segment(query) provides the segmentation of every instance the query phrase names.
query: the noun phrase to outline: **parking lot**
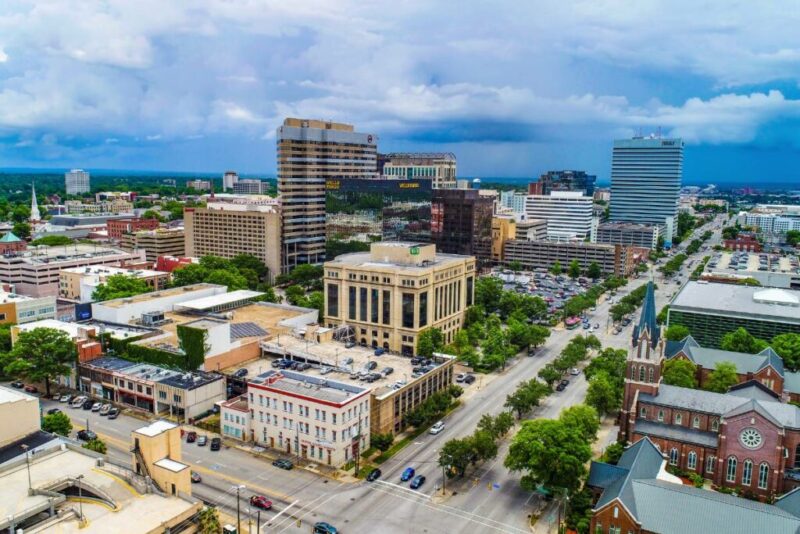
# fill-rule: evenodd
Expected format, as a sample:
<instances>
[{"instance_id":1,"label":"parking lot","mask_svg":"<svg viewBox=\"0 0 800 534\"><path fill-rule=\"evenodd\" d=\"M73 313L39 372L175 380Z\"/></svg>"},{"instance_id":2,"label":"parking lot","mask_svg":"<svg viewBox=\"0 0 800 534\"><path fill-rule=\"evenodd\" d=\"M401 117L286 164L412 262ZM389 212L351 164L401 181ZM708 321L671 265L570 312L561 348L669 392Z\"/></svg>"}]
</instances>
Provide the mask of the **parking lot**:
<instances>
[{"instance_id":1,"label":"parking lot","mask_svg":"<svg viewBox=\"0 0 800 534\"><path fill-rule=\"evenodd\" d=\"M552 315L556 314L563 308L565 301L575 296L584 294L591 285L591 281L583 276L573 280L565 275L554 275L544 270L515 272L508 270L494 271L491 275L498 278L504 282L504 289L542 298L548 304L548 313Z\"/></svg>"}]
</instances>

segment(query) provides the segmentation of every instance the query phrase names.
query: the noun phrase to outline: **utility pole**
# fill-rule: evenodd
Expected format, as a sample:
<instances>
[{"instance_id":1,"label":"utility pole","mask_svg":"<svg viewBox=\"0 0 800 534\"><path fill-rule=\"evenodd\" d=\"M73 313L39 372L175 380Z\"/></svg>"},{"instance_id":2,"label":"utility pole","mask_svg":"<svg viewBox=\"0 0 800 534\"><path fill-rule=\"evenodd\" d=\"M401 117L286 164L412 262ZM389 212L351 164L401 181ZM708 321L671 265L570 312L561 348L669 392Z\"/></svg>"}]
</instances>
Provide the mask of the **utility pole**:
<instances>
[{"instance_id":1,"label":"utility pole","mask_svg":"<svg viewBox=\"0 0 800 534\"><path fill-rule=\"evenodd\" d=\"M243 485L238 485L232 488L236 490L237 518L237 532L239 532L241 528L240 511L240 491L246 487Z\"/></svg>"},{"instance_id":2,"label":"utility pole","mask_svg":"<svg viewBox=\"0 0 800 534\"><path fill-rule=\"evenodd\" d=\"M29 445L23 444L19 447L24 451L25 455L27 470L29 490L29 495L33 493L32 486L30 467Z\"/></svg>"},{"instance_id":3,"label":"utility pole","mask_svg":"<svg viewBox=\"0 0 800 534\"><path fill-rule=\"evenodd\" d=\"M260 514L261 510L259 509L258 508L257 513L256 530L256 534L260 534L260 524L261 526L260 519Z\"/></svg>"}]
</instances>

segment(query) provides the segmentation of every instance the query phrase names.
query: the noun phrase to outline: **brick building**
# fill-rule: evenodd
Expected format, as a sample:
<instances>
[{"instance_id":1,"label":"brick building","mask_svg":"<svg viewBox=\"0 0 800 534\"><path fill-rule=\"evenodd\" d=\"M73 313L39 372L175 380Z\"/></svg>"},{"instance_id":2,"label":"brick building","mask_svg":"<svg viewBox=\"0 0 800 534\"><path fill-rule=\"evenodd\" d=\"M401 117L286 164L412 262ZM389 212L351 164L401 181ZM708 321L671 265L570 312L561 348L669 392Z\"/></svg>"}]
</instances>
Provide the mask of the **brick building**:
<instances>
[{"instance_id":1,"label":"brick building","mask_svg":"<svg viewBox=\"0 0 800 534\"><path fill-rule=\"evenodd\" d=\"M160 223L157 219L129 218L113 219L107 221L107 226L108 236L110 239L121 240L124 233L131 233L143 230L152 230L158 228Z\"/></svg>"},{"instance_id":2,"label":"brick building","mask_svg":"<svg viewBox=\"0 0 800 534\"><path fill-rule=\"evenodd\" d=\"M751 234L741 234L736 237L737 238L724 240L724 247L735 251L762 252L762 246L755 235Z\"/></svg>"}]
</instances>

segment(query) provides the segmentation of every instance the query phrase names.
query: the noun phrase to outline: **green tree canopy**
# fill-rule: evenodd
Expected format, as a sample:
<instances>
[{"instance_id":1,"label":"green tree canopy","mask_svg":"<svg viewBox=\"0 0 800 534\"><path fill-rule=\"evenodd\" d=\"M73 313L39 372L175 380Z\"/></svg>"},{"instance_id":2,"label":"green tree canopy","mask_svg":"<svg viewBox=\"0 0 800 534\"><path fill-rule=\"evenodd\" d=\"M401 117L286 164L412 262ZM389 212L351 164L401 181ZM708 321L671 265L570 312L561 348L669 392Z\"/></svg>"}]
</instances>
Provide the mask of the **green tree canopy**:
<instances>
[{"instance_id":1,"label":"green tree canopy","mask_svg":"<svg viewBox=\"0 0 800 534\"><path fill-rule=\"evenodd\" d=\"M508 269L515 272L520 272L522 269L522 265L520 261L516 260L512 261L507 264Z\"/></svg>"},{"instance_id":2,"label":"green tree canopy","mask_svg":"<svg viewBox=\"0 0 800 534\"><path fill-rule=\"evenodd\" d=\"M595 262L591 262L589 266L588 266L586 270L586 274L590 279L595 280L599 279L602 275L602 270L600 266Z\"/></svg>"},{"instance_id":3,"label":"green tree canopy","mask_svg":"<svg viewBox=\"0 0 800 534\"><path fill-rule=\"evenodd\" d=\"M15 345L10 352L0 356L4 373L11 377L28 380L32 382L45 382L46 395L50 396L50 380L69 374L77 357L77 348L68 334L59 330L51 328L40 327L27 331L20 332Z\"/></svg>"},{"instance_id":4,"label":"green tree canopy","mask_svg":"<svg viewBox=\"0 0 800 534\"><path fill-rule=\"evenodd\" d=\"M753 354L756 354L768 347L767 341L752 336L745 328L741 327L734 331L726 333L723 337L720 345L723 350Z\"/></svg>"},{"instance_id":5,"label":"green tree canopy","mask_svg":"<svg viewBox=\"0 0 800 534\"><path fill-rule=\"evenodd\" d=\"M441 351L444 341L444 336L439 328L427 328L419 332L417 344L417 354L426 357L432 357L434 352Z\"/></svg>"},{"instance_id":6,"label":"green tree canopy","mask_svg":"<svg viewBox=\"0 0 800 534\"><path fill-rule=\"evenodd\" d=\"M800 370L800 334L794 333L786 333L775 336L772 340L771 345L775 352L783 358L785 366L794 371Z\"/></svg>"},{"instance_id":7,"label":"green tree canopy","mask_svg":"<svg viewBox=\"0 0 800 534\"><path fill-rule=\"evenodd\" d=\"M207 283L212 284L223 285L227 287L228 291L233 291L248 288L248 283L247 279L236 271L230 271L219 269L210 271L205 280Z\"/></svg>"},{"instance_id":8,"label":"green tree canopy","mask_svg":"<svg viewBox=\"0 0 800 534\"><path fill-rule=\"evenodd\" d=\"M738 383L738 378L737 369L734 363L727 361L716 362L715 369L709 375L707 383L705 385L705 389L719 393L726 393L730 387Z\"/></svg>"},{"instance_id":9,"label":"green tree canopy","mask_svg":"<svg viewBox=\"0 0 800 534\"><path fill-rule=\"evenodd\" d=\"M31 227L29 223L25 222L15 222L12 228L12 232L18 237L23 240L25 240L31 237Z\"/></svg>"},{"instance_id":10,"label":"green tree canopy","mask_svg":"<svg viewBox=\"0 0 800 534\"><path fill-rule=\"evenodd\" d=\"M29 243L33 246L62 246L69 245L74 243L73 239L63 235L48 235L34 240Z\"/></svg>"},{"instance_id":11,"label":"green tree canopy","mask_svg":"<svg viewBox=\"0 0 800 534\"><path fill-rule=\"evenodd\" d=\"M664 383L680 387L691 388L697 388L697 383L696 372L697 368L695 364L690 361L683 359L674 358L666 361L663 368L662 378Z\"/></svg>"},{"instance_id":12,"label":"green tree canopy","mask_svg":"<svg viewBox=\"0 0 800 534\"><path fill-rule=\"evenodd\" d=\"M165 222L165 218L157 211L153 209L147 209L142 215L142 219L154 219L160 222Z\"/></svg>"},{"instance_id":13,"label":"green tree canopy","mask_svg":"<svg viewBox=\"0 0 800 534\"><path fill-rule=\"evenodd\" d=\"M557 276L563 273L563 269L560 263L561 262L555 261L551 267L550 269L550 273Z\"/></svg>"},{"instance_id":14,"label":"green tree canopy","mask_svg":"<svg viewBox=\"0 0 800 534\"><path fill-rule=\"evenodd\" d=\"M102 454L107 454L107 447L105 443L101 440L96 438L96 439L91 440L84 444L83 448Z\"/></svg>"},{"instance_id":15,"label":"green tree canopy","mask_svg":"<svg viewBox=\"0 0 800 534\"><path fill-rule=\"evenodd\" d=\"M68 436L72 430L72 424L70 419L64 412L56 412L56 413L45 415L42 420L42 430L46 432L57 434L63 436Z\"/></svg>"},{"instance_id":16,"label":"green tree canopy","mask_svg":"<svg viewBox=\"0 0 800 534\"><path fill-rule=\"evenodd\" d=\"M519 419L539 404L541 400L552 392L549 386L535 379L531 379L520 383L516 390L507 396L505 406L516 412Z\"/></svg>"},{"instance_id":17,"label":"green tree canopy","mask_svg":"<svg viewBox=\"0 0 800 534\"><path fill-rule=\"evenodd\" d=\"M581 274L581 268L579 262L574 258L570 263L568 267L568 273L569 277L573 279L577 279Z\"/></svg>"},{"instance_id":18,"label":"green tree canopy","mask_svg":"<svg viewBox=\"0 0 800 534\"><path fill-rule=\"evenodd\" d=\"M680 341L684 339L690 335L690 331L687 327L678 324L674 324L666 329L665 335L667 340L672 341Z\"/></svg>"},{"instance_id":19,"label":"green tree canopy","mask_svg":"<svg viewBox=\"0 0 800 534\"><path fill-rule=\"evenodd\" d=\"M441 448L438 462L440 467L450 468L454 470L458 476L463 476L466 470L473 458L473 446L469 437L462 439L452 439L446 442Z\"/></svg>"},{"instance_id":20,"label":"green tree canopy","mask_svg":"<svg viewBox=\"0 0 800 534\"><path fill-rule=\"evenodd\" d=\"M105 282L98 285L92 295L92 300L100 302L120 298L125 298L149 292L151 289L144 280L135 276L123 274L115 274L108 277Z\"/></svg>"},{"instance_id":21,"label":"green tree canopy","mask_svg":"<svg viewBox=\"0 0 800 534\"><path fill-rule=\"evenodd\" d=\"M569 427L577 429L582 439L587 442L592 442L596 440L599 427L599 421L598 412L591 406L584 404L578 404L562 410L559 416L559 420Z\"/></svg>"},{"instance_id":22,"label":"green tree canopy","mask_svg":"<svg viewBox=\"0 0 800 534\"><path fill-rule=\"evenodd\" d=\"M785 233L786 243L791 246L796 246L800 245L800 230L790 230Z\"/></svg>"},{"instance_id":23,"label":"green tree canopy","mask_svg":"<svg viewBox=\"0 0 800 534\"><path fill-rule=\"evenodd\" d=\"M199 523L198 524L200 534L219 534L222 530L222 528L217 508L210 506L205 506L198 514Z\"/></svg>"},{"instance_id":24,"label":"green tree canopy","mask_svg":"<svg viewBox=\"0 0 800 534\"><path fill-rule=\"evenodd\" d=\"M605 415L613 413L617 411L621 405L621 397L617 392L612 381L605 372L599 372L589 380L586 398L586 403L596 409L598 413Z\"/></svg>"},{"instance_id":25,"label":"green tree canopy","mask_svg":"<svg viewBox=\"0 0 800 534\"><path fill-rule=\"evenodd\" d=\"M503 282L498 278L491 276L487 276L477 278L474 289L475 297L475 304L482 307L487 313L492 312L498 309L500 304L500 299L503 293Z\"/></svg>"}]
</instances>

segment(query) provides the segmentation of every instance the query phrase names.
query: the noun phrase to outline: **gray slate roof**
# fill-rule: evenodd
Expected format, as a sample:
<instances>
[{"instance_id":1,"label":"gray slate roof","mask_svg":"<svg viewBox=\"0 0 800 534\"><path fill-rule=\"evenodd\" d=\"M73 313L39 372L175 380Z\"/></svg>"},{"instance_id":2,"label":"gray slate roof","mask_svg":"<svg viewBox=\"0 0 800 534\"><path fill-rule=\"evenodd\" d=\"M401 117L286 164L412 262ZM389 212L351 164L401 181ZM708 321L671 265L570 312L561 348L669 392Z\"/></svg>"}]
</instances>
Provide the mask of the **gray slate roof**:
<instances>
[{"instance_id":1,"label":"gray slate roof","mask_svg":"<svg viewBox=\"0 0 800 534\"><path fill-rule=\"evenodd\" d=\"M694 363L706 369L714 369L717 363L725 361L733 363L740 374L754 373L770 365L781 375L785 374L782 358L772 349L768 347L758 354L743 353L703 347L698 344L691 336L687 336L684 340L677 342L672 341L668 342L665 348L665 358L670 359L674 357L680 352L684 353Z\"/></svg>"},{"instance_id":2,"label":"gray slate roof","mask_svg":"<svg viewBox=\"0 0 800 534\"><path fill-rule=\"evenodd\" d=\"M658 473L664 461L663 455L649 439L645 438L627 448L618 462L617 467L627 471L627 472L609 485L603 493L597 503L595 509L601 508L618 497L632 514L636 515L636 503L632 491L631 485L634 480L644 478L654 478Z\"/></svg>"},{"instance_id":3,"label":"gray slate roof","mask_svg":"<svg viewBox=\"0 0 800 534\"><path fill-rule=\"evenodd\" d=\"M665 424L639 419L635 423L634 433L644 436L650 436L680 441L686 443L691 443L701 445L707 447L716 447L718 444L718 437L716 433L699 430L681 426Z\"/></svg>"},{"instance_id":4,"label":"gray slate roof","mask_svg":"<svg viewBox=\"0 0 800 534\"><path fill-rule=\"evenodd\" d=\"M797 517L800 517L800 487L798 487L777 499L774 504L783 510Z\"/></svg>"}]
</instances>

